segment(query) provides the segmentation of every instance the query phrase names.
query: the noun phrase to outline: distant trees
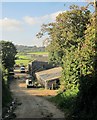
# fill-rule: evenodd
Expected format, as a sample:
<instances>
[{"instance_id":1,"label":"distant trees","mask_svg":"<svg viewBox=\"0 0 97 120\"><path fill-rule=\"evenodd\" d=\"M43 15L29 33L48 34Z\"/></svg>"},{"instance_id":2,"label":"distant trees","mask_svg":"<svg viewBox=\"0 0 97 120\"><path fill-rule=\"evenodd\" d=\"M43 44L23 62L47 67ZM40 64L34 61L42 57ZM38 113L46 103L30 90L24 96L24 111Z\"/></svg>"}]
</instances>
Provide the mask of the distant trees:
<instances>
[{"instance_id":1,"label":"distant trees","mask_svg":"<svg viewBox=\"0 0 97 120\"><path fill-rule=\"evenodd\" d=\"M41 47L33 46L27 46L21 45L17 45L15 46L18 52L20 53L24 53L25 55L25 53L34 52L44 52L45 51L45 47Z\"/></svg>"}]
</instances>

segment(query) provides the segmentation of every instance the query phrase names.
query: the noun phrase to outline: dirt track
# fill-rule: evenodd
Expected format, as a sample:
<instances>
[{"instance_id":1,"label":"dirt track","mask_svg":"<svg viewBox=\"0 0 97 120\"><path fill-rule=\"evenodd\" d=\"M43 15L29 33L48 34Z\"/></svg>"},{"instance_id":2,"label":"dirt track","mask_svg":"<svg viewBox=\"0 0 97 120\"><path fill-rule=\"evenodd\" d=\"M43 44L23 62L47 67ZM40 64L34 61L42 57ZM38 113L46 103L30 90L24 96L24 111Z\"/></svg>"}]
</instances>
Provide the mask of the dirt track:
<instances>
[{"instance_id":1,"label":"dirt track","mask_svg":"<svg viewBox=\"0 0 97 120\"><path fill-rule=\"evenodd\" d=\"M14 112L16 113L17 118L64 118L64 113L58 109L57 108L56 106L47 100L46 99L45 97L48 96L56 95L56 91L54 90L44 90L35 88L31 88L27 89L26 86L25 82L22 80L17 79L12 82L10 87L12 92L15 98L16 97L22 104L19 106L18 106Z\"/></svg>"}]
</instances>

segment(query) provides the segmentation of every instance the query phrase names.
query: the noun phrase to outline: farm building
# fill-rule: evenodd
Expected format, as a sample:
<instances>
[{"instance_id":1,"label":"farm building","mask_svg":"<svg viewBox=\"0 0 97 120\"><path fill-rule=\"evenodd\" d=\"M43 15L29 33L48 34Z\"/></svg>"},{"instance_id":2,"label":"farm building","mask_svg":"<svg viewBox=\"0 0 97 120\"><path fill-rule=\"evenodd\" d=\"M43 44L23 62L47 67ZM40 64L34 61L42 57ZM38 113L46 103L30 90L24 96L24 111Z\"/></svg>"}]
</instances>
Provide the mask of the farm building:
<instances>
[{"instance_id":1,"label":"farm building","mask_svg":"<svg viewBox=\"0 0 97 120\"><path fill-rule=\"evenodd\" d=\"M61 77L62 69L61 67L56 67L51 69L40 71L41 72L36 72L35 74L38 82L44 87L46 88L44 89L56 89L58 86L60 82L59 79Z\"/></svg>"},{"instance_id":2,"label":"farm building","mask_svg":"<svg viewBox=\"0 0 97 120\"><path fill-rule=\"evenodd\" d=\"M35 72L39 72L40 71L49 69L53 67L53 66L46 61L34 60L34 61L28 64L28 70L29 74L34 76Z\"/></svg>"}]
</instances>

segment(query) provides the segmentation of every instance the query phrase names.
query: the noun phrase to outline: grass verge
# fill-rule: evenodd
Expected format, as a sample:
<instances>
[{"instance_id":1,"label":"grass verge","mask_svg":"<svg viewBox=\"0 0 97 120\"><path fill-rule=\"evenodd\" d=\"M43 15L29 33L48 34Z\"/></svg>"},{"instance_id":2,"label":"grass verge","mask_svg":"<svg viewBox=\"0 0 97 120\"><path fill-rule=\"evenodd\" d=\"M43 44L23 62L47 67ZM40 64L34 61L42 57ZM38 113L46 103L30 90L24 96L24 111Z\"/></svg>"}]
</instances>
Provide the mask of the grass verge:
<instances>
[{"instance_id":1,"label":"grass verge","mask_svg":"<svg viewBox=\"0 0 97 120\"><path fill-rule=\"evenodd\" d=\"M56 104L56 106L62 110L65 114L65 115L67 118L69 114L73 111L75 103L76 98L78 91L77 89L74 90L70 91L72 90L68 90L62 93L60 93L53 97L49 98L49 102L50 101Z\"/></svg>"}]
</instances>

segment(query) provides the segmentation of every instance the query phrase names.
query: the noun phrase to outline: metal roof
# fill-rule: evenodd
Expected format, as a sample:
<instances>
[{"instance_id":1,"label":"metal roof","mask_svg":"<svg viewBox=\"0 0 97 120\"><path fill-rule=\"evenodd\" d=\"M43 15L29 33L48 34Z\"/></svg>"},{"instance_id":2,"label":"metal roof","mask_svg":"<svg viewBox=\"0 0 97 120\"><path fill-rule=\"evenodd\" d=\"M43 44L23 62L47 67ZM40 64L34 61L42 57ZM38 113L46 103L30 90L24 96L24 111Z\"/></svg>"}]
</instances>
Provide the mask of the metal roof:
<instances>
[{"instance_id":1,"label":"metal roof","mask_svg":"<svg viewBox=\"0 0 97 120\"><path fill-rule=\"evenodd\" d=\"M42 80L48 81L60 78L61 77L62 69L61 67L57 67L47 70L45 70L38 72L35 73L37 78L40 78Z\"/></svg>"}]
</instances>

